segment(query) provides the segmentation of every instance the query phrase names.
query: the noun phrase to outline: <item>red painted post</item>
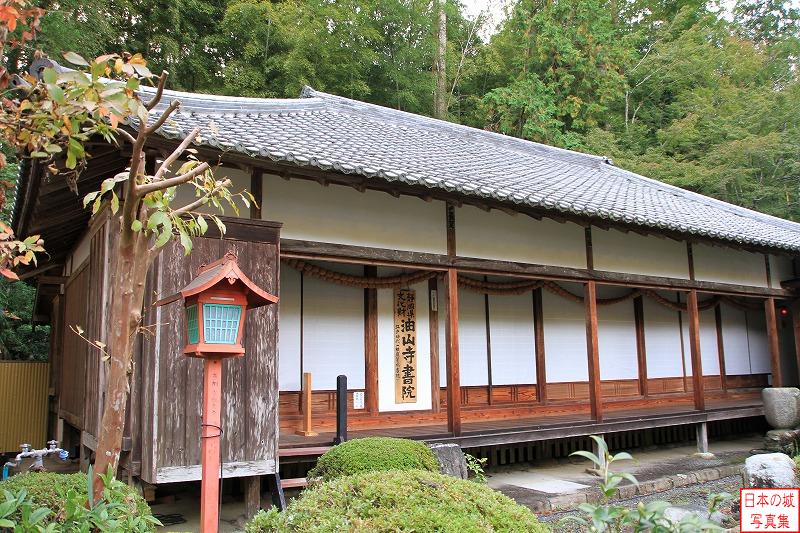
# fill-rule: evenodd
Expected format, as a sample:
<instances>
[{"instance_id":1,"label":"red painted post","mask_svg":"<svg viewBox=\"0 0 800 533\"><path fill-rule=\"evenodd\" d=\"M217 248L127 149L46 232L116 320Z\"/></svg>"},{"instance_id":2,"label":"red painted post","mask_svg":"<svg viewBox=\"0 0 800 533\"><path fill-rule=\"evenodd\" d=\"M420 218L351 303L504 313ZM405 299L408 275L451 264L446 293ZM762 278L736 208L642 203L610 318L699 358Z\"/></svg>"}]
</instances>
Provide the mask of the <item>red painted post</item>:
<instances>
[{"instance_id":1,"label":"red painted post","mask_svg":"<svg viewBox=\"0 0 800 533\"><path fill-rule=\"evenodd\" d=\"M222 401L222 357L209 355L204 361L204 400L202 418L202 441L201 445L202 463L201 508L201 533L217 533L219 524L220 470L221 405Z\"/></svg>"}]
</instances>

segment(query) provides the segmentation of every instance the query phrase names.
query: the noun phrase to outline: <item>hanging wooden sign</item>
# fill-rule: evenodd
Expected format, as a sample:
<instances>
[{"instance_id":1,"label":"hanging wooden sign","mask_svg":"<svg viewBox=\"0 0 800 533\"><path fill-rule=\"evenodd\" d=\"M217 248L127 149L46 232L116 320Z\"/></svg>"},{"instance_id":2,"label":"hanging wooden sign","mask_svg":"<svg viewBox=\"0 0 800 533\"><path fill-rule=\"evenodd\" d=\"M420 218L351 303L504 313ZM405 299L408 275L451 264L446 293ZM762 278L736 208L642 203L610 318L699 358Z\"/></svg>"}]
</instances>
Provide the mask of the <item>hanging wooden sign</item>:
<instances>
[{"instance_id":1,"label":"hanging wooden sign","mask_svg":"<svg viewBox=\"0 0 800 533\"><path fill-rule=\"evenodd\" d=\"M394 289L394 329L395 351L395 403L417 403L417 354L416 321L416 298L414 290L406 289Z\"/></svg>"}]
</instances>

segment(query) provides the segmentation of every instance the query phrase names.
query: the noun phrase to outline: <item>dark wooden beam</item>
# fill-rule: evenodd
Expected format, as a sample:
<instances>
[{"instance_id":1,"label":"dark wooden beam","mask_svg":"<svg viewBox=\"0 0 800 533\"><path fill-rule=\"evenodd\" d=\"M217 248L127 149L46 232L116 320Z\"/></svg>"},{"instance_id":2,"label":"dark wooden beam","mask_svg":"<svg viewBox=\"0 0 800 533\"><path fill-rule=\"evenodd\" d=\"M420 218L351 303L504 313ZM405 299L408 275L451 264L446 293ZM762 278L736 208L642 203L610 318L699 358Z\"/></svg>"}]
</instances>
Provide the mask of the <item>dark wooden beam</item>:
<instances>
[{"instance_id":1,"label":"dark wooden beam","mask_svg":"<svg viewBox=\"0 0 800 533\"><path fill-rule=\"evenodd\" d=\"M492 357L491 336L490 315L489 294L484 294L485 327L487 355L487 368L488 402L489 406L493 404L492 396L493 394L492 367ZM484 275L484 281L488 281L488 277Z\"/></svg>"},{"instance_id":2,"label":"dark wooden beam","mask_svg":"<svg viewBox=\"0 0 800 533\"><path fill-rule=\"evenodd\" d=\"M587 354L588 362L589 394L592 419L598 422L603 420L602 403L602 396L600 378L599 353L597 308L596 299L596 283L592 281L585 284L584 298L586 319Z\"/></svg>"},{"instance_id":3,"label":"dark wooden beam","mask_svg":"<svg viewBox=\"0 0 800 533\"><path fill-rule=\"evenodd\" d=\"M438 276L428 280L429 308L430 355L431 373L432 411L436 413L440 412L441 396L440 378L439 329L438 290Z\"/></svg>"},{"instance_id":4,"label":"dark wooden beam","mask_svg":"<svg viewBox=\"0 0 800 533\"><path fill-rule=\"evenodd\" d=\"M687 256L689 275L690 280L695 281L695 271L693 251L693 247L691 241L686 243L687 252Z\"/></svg>"},{"instance_id":5,"label":"dark wooden beam","mask_svg":"<svg viewBox=\"0 0 800 533\"><path fill-rule=\"evenodd\" d=\"M446 237L447 255L452 257L456 255L456 230L455 207L451 202L446 205Z\"/></svg>"},{"instance_id":6,"label":"dark wooden beam","mask_svg":"<svg viewBox=\"0 0 800 533\"><path fill-rule=\"evenodd\" d=\"M792 319L795 349L795 356L797 364L798 374L798 380L800 380L800 300L793 300L791 305Z\"/></svg>"},{"instance_id":7,"label":"dark wooden beam","mask_svg":"<svg viewBox=\"0 0 800 533\"><path fill-rule=\"evenodd\" d=\"M445 278L445 305L447 314L445 324L446 348L447 384L447 408L448 430L455 436L461 436L461 398L458 330L458 296L457 273L456 269L449 269Z\"/></svg>"},{"instance_id":8,"label":"dark wooden beam","mask_svg":"<svg viewBox=\"0 0 800 533\"><path fill-rule=\"evenodd\" d=\"M689 334L692 368L692 375L694 402L696 410L705 410L704 395L704 386L702 372L702 365L700 341L700 318L698 306L697 290L691 290L688 294L687 305L689 328Z\"/></svg>"},{"instance_id":9,"label":"dark wooden beam","mask_svg":"<svg viewBox=\"0 0 800 533\"><path fill-rule=\"evenodd\" d=\"M250 210L250 219L262 219L263 185L263 170L260 168L255 168L251 174L251 180L249 192L253 195L255 201L251 203Z\"/></svg>"},{"instance_id":10,"label":"dark wooden beam","mask_svg":"<svg viewBox=\"0 0 800 533\"><path fill-rule=\"evenodd\" d=\"M591 225L584 228L585 247L586 259L586 268L590 271L594 270L593 248L592 233L592 229Z\"/></svg>"},{"instance_id":11,"label":"dark wooden beam","mask_svg":"<svg viewBox=\"0 0 800 533\"><path fill-rule=\"evenodd\" d=\"M727 391L727 378L723 338L722 316L721 311L721 305L718 304L715 308L715 321L717 341L721 386L723 390Z\"/></svg>"},{"instance_id":12,"label":"dark wooden beam","mask_svg":"<svg viewBox=\"0 0 800 533\"><path fill-rule=\"evenodd\" d=\"M767 298L764 303L765 307L767 333L769 346L772 375L772 387L782 387L783 382L780 355L780 349L776 311L774 298Z\"/></svg>"},{"instance_id":13,"label":"dark wooden beam","mask_svg":"<svg viewBox=\"0 0 800 533\"><path fill-rule=\"evenodd\" d=\"M642 295L633 299L634 305L634 315L636 335L637 359L638 367L639 393L643 396L648 396L648 376L647 367L646 344L645 339L643 301Z\"/></svg>"},{"instance_id":14,"label":"dark wooden beam","mask_svg":"<svg viewBox=\"0 0 800 533\"><path fill-rule=\"evenodd\" d=\"M532 291L533 305L534 328L535 344L535 357L537 388L537 398L542 403L547 403L547 397L546 361L545 354L544 331L542 297L542 288L537 288Z\"/></svg>"},{"instance_id":15,"label":"dark wooden beam","mask_svg":"<svg viewBox=\"0 0 800 533\"><path fill-rule=\"evenodd\" d=\"M492 260L378 248L286 239L281 239L281 256L312 260L324 260L335 262L381 265L444 271L450 268L457 268L461 273L500 275L511 277L581 282L594 281L601 284L644 288L685 291L694 289L700 292L748 297L763 297L792 298L795 292L783 289L744 286L732 284L623 273L555 266Z\"/></svg>"},{"instance_id":16,"label":"dark wooden beam","mask_svg":"<svg viewBox=\"0 0 800 533\"><path fill-rule=\"evenodd\" d=\"M378 326L377 289L364 289L365 335L365 391L367 412L377 414L379 409L378 360ZM364 275L370 277L377 277L377 266L364 266Z\"/></svg>"}]
</instances>

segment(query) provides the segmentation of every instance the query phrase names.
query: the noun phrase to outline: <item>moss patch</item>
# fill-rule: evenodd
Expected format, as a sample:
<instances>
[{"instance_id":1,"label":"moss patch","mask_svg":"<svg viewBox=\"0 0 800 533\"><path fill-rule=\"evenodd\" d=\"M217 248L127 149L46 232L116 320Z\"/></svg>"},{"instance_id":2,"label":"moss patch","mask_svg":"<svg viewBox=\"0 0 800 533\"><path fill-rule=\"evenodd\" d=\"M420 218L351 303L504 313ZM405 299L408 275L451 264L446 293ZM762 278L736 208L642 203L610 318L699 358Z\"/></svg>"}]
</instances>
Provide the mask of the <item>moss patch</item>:
<instances>
[{"instance_id":1,"label":"moss patch","mask_svg":"<svg viewBox=\"0 0 800 533\"><path fill-rule=\"evenodd\" d=\"M0 482L0 495L4 489L14 493L25 490L36 506L49 508L53 513L54 521L63 521L64 517L65 494L72 489L78 494L88 498L88 490L87 477L85 473L65 474L50 472L30 472L11 476L7 480ZM126 485L122 489L122 502L130 509L130 513L139 516L151 515L151 511L145 500L132 488Z\"/></svg>"},{"instance_id":2,"label":"moss patch","mask_svg":"<svg viewBox=\"0 0 800 533\"><path fill-rule=\"evenodd\" d=\"M348 441L334 447L319 458L317 465L308 474L309 479L317 478L323 481L328 481L340 477L365 472L395 470L410 470L414 469L438 472L439 468L438 462L435 456L428 446L421 442L405 439L382 437L370 437Z\"/></svg>"},{"instance_id":3,"label":"moss patch","mask_svg":"<svg viewBox=\"0 0 800 533\"><path fill-rule=\"evenodd\" d=\"M372 472L339 478L308 489L281 514L274 510L262 511L246 526L246 533L335 532L413 532L478 533L485 532L532 533L549 532L549 528L539 522L530 510L484 485L422 470Z\"/></svg>"}]
</instances>

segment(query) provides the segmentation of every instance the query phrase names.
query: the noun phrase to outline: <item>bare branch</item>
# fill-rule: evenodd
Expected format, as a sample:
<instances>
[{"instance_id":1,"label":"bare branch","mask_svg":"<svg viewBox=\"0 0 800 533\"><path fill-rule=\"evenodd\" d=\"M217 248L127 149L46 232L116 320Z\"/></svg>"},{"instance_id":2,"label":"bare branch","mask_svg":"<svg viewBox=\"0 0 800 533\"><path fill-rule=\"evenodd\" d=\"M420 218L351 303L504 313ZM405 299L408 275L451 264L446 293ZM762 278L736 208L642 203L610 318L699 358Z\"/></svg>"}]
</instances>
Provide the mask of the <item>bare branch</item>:
<instances>
[{"instance_id":1,"label":"bare branch","mask_svg":"<svg viewBox=\"0 0 800 533\"><path fill-rule=\"evenodd\" d=\"M204 162L186 173L167 179L144 184L142 185L137 185L136 190L137 194L142 195L157 191L162 190L188 182L198 175L203 173L210 169L208 162Z\"/></svg>"},{"instance_id":2,"label":"bare branch","mask_svg":"<svg viewBox=\"0 0 800 533\"><path fill-rule=\"evenodd\" d=\"M145 104L145 106L148 111L153 109L160 101L163 95L165 85L169 72L165 70L160 75L156 93L150 101Z\"/></svg>"},{"instance_id":3,"label":"bare branch","mask_svg":"<svg viewBox=\"0 0 800 533\"><path fill-rule=\"evenodd\" d=\"M186 205L173 211L173 215L181 215L189 213L206 203L206 201L222 189L231 185L231 179L226 179L211 190L207 192L202 196L189 204Z\"/></svg>"},{"instance_id":4,"label":"bare branch","mask_svg":"<svg viewBox=\"0 0 800 533\"><path fill-rule=\"evenodd\" d=\"M148 127L144 125L146 134L149 135L153 133L164 124L169 117L180 105L180 101L176 100L173 100L159 118L155 122L152 126Z\"/></svg>"},{"instance_id":5,"label":"bare branch","mask_svg":"<svg viewBox=\"0 0 800 533\"><path fill-rule=\"evenodd\" d=\"M181 143L162 163L154 176L156 181L161 180L168 170L170 165L178 159L200 133L200 127L196 127L191 131Z\"/></svg>"},{"instance_id":6,"label":"bare branch","mask_svg":"<svg viewBox=\"0 0 800 533\"><path fill-rule=\"evenodd\" d=\"M116 132L118 133L130 143L133 144L136 142L136 138L126 131L122 129L117 129Z\"/></svg>"}]
</instances>

